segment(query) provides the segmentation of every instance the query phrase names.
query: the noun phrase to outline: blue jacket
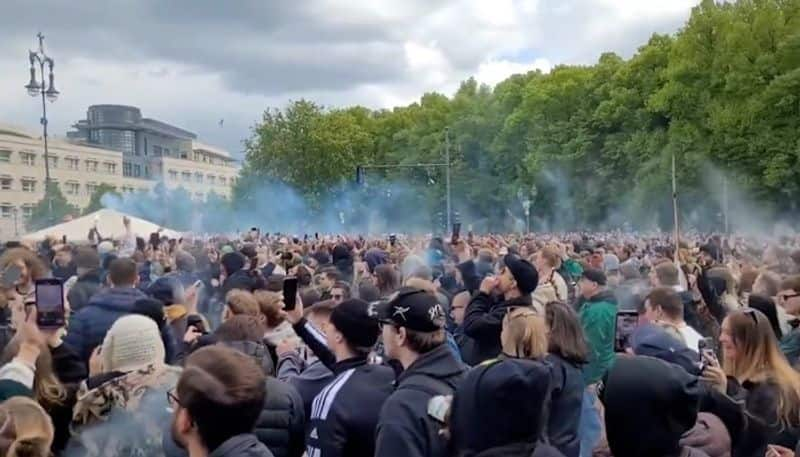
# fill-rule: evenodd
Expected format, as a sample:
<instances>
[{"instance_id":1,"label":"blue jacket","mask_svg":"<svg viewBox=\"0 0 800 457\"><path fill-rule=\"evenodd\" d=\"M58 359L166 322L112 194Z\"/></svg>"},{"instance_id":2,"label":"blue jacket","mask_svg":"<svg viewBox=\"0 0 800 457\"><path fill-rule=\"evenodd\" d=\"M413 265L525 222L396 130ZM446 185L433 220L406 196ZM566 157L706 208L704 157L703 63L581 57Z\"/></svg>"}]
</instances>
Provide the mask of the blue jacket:
<instances>
[{"instance_id":1,"label":"blue jacket","mask_svg":"<svg viewBox=\"0 0 800 457\"><path fill-rule=\"evenodd\" d=\"M118 318L135 313L134 303L147 296L136 288L108 288L98 292L90 299L88 305L81 309L69 319L68 333L64 339L64 343L70 346L80 357L84 362L88 362L95 347L102 344L106 333ZM175 350L175 342L169 325L161 325L161 332L165 347L166 359L168 363L174 358Z\"/></svg>"}]
</instances>

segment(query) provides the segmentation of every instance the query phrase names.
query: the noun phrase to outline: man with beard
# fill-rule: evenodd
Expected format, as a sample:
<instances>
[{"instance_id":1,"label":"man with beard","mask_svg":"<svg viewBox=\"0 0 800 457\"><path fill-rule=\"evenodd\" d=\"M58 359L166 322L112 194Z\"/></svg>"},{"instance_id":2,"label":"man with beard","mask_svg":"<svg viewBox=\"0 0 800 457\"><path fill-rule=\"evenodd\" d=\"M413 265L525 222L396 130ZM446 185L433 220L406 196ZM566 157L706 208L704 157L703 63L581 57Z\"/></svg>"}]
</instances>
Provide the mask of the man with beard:
<instances>
[{"instance_id":1,"label":"man with beard","mask_svg":"<svg viewBox=\"0 0 800 457\"><path fill-rule=\"evenodd\" d=\"M167 393L174 412L172 427L172 437L175 443L188 452L189 457L273 457L272 453L252 432L263 407L266 391L266 381L264 373L251 358L232 349L220 346L210 346L199 350L190 356L175 390Z\"/></svg>"}]
</instances>

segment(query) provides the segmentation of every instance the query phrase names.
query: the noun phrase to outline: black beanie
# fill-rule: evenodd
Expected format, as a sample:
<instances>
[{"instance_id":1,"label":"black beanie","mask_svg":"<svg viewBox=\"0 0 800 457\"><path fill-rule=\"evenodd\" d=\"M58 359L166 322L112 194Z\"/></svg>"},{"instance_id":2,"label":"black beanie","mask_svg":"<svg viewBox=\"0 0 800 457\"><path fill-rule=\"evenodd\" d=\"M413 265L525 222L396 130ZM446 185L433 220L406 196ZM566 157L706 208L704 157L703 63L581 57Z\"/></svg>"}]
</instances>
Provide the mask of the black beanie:
<instances>
[{"instance_id":1,"label":"black beanie","mask_svg":"<svg viewBox=\"0 0 800 457\"><path fill-rule=\"evenodd\" d=\"M372 347L377 341L379 330L379 322L368 314L370 305L365 301L357 299L350 299L342 302L333 310L330 319L331 324L342 334L347 342L353 346L360 347Z\"/></svg>"}]
</instances>

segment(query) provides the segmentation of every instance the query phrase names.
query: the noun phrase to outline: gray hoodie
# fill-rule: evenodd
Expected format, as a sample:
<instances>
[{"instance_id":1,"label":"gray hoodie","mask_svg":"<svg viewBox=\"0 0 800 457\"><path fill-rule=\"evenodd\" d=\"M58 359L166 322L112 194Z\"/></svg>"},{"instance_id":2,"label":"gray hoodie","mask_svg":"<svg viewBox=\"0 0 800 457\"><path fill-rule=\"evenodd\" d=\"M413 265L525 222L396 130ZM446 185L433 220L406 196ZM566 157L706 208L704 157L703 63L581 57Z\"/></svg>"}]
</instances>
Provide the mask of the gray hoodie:
<instances>
[{"instance_id":1,"label":"gray hoodie","mask_svg":"<svg viewBox=\"0 0 800 457\"><path fill-rule=\"evenodd\" d=\"M274 457L268 448L257 439L255 435L251 434L241 434L230 438L210 453L208 457Z\"/></svg>"}]
</instances>

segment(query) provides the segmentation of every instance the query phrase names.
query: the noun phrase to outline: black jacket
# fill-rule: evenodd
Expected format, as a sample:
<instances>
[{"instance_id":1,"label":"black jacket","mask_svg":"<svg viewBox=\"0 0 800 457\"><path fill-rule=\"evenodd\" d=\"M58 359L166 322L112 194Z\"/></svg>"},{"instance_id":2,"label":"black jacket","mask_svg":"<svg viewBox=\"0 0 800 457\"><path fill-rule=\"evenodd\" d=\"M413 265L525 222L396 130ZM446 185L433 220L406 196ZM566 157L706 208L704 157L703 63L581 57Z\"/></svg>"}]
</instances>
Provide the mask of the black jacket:
<instances>
[{"instance_id":1,"label":"black jacket","mask_svg":"<svg viewBox=\"0 0 800 457\"><path fill-rule=\"evenodd\" d=\"M80 276L70 290L67 296L72 311L76 312L88 305L91 298L103 287L102 280L102 271L98 268L89 271Z\"/></svg>"},{"instance_id":2,"label":"black jacket","mask_svg":"<svg viewBox=\"0 0 800 457\"><path fill-rule=\"evenodd\" d=\"M549 354L546 359L551 368L551 397L549 409L549 420L547 426L547 434L550 444L555 447L567 457L578 457L580 453L580 439L578 435L584 388L584 382L581 367L566 360L555 354Z\"/></svg>"},{"instance_id":3,"label":"black jacket","mask_svg":"<svg viewBox=\"0 0 800 457\"><path fill-rule=\"evenodd\" d=\"M301 457L304 451L305 417L302 400L296 390L291 386L272 377L268 377L266 386L267 395L265 399L264 407L256 423L254 433L260 441L268 447L275 457Z\"/></svg>"},{"instance_id":4,"label":"black jacket","mask_svg":"<svg viewBox=\"0 0 800 457\"><path fill-rule=\"evenodd\" d=\"M452 395L455 389L466 373L466 367L454 357L453 353L445 343L441 346L421 356L398 377L396 390L386 401L380 413L380 420L378 424L375 456L386 457L446 457L448 453L447 444L440 435L441 426L428 415L428 404L431 398L438 395Z\"/></svg>"},{"instance_id":5,"label":"black jacket","mask_svg":"<svg viewBox=\"0 0 800 457\"><path fill-rule=\"evenodd\" d=\"M305 417L310 417L312 404L314 399L324 387L328 385L334 378L334 374L315 357L310 360L304 360L295 352L287 354L283 355L279 358L276 377L280 380L286 382L296 389L303 401Z\"/></svg>"},{"instance_id":6,"label":"black jacket","mask_svg":"<svg viewBox=\"0 0 800 457\"><path fill-rule=\"evenodd\" d=\"M564 454L552 446L541 443L534 444L528 443L516 443L508 445L489 449L468 457L565 457Z\"/></svg>"},{"instance_id":7,"label":"black jacket","mask_svg":"<svg viewBox=\"0 0 800 457\"><path fill-rule=\"evenodd\" d=\"M324 365L330 367L336 377L314 399L308 421L307 452L309 456L324 457L373 457L375 453L375 432L381 407L392 391L395 374L392 368L382 365L367 365L366 356L358 357L333 363L334 356L312 325L303 319L292 327L298 335L314 353Z\"/></svg>"},{"instance_id":8,"label":"black jacket","mask_svg":"<svg viewBox=\"0 0 800 457\"><path fill-rule=\"evenodd\" d=\"M375 455L375 432L381 406L391 393L394 371L386 365L368 365L365 357L357 357L339 362L334 367L335 379L320 392L313 401L306 442L308 456L331 457L371 457Z\"/></svg>"},{"instance_id":9,"label":"black jacket","mask_svg":"<svg viewBox=\"0 0 800 457\"><path fill-rule=\"evenodd\" d=\"M469 360L475 364L497 357L501 352L501 345L500 336L502 329L502 322L510 307L531 307L531 299L529 295L497 303L487 294L480 292L475 295L467 306L463 324L463 333L474 340L474 354L463 355L465 360Z\"/></svg>"},{"instance_id":10,"label":"black jacket","mask_svg":"<svg viewBox=\"0 0 800 457\"><path fill-rule=\"evenodd\" d=\"M257 440L255 436L251 434L241 434L230 438L210 453L209 452L208 457L273 457L273 453L270 450Z\"/></svg>"},{"instance_id":11,"label":"black jacket","mask_svg":"<svg viewBox=\"0 0 800 457\"><path fill-rule=\"evenodd\" d=\"M793 448L800 439L800 425L796 423L792 424L787 424L779 417L778 408L780 397L779 387L774 383L769 381L757 383L746 381L740 385L734 378L728 378L727 393L729 397L743 405L745 411L749 416L748 427L757 430L763 430L762 434L765 444L774 444L789 448ZM752 446L757 448L759 454L766 451L766 446ZM749 434L755 437L759 433L753 432Z\"/></svg>"}]
</instances>

